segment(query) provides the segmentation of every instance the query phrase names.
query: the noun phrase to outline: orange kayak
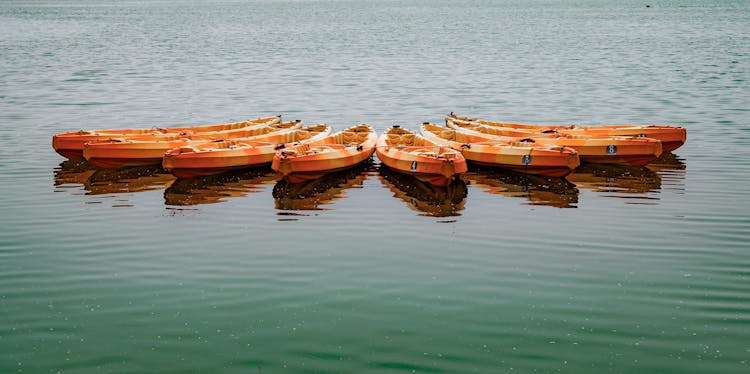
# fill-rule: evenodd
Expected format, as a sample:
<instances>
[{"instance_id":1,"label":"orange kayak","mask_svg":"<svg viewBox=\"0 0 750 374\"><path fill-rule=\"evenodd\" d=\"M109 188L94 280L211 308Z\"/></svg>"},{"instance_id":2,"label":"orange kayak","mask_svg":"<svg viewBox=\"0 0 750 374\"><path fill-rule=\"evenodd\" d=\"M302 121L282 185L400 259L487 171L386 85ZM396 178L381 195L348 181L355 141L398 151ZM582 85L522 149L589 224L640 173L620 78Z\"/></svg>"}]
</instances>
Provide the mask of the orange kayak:
<instances>
[{"instance_id":1,"label":"orange kayak","mask_svg":"<svg viewBox=\"0 0 750 374\"><path fill-rule=\"evenodd\" d=\"M377 136L371 125L361 124L336 133L317 141L290 147L286 147L277 151L273 158L272 169L280 173L289 183L298 183L318 178L328 173L348 168L358 164L370 158L374 152Z\"/></svg>"},{"instance_id":2,"label":"orange kayak","mask_svg":"<svg viewBox=\"0 0 750 374\"><path fill-rule=\"evenodd\" d=\"M498 141L511 141L524 142L536 145L547 146L557 146L573 148L578 152L581 162L589 163L624 164L635 166L643 166L658 158L662 152L662 146L660 141L652 138L618 136L614 137L596 137L584 135L549 134L523 134L527 137L518 136L515 130L473 123L467 123L449 120L448 125L459 132L480 136L484 136L490 139Z\"/></svg>"},{"instance_id":3,"label":"orange kayak","mask_svg":"<svg viewBox=\"0 0 750 374\"><path fill-rule=\"evenodd\" d=\"M460 174L467 171L466 160L460 151L442 145L398 126L393 126L378 138L376 154L382 163L396 171L412 175L421 181L430 183L437 186L446 186Z\"/></svg>"},{"instance_id":4,"label":"orange kayak","mask_svg":"<svg viewBox=\"0 0 750 374\"><path fill-rule=\"evenodd\" d=\"M193 135L160 137L160 139L143 140L135 139L122 139L114 138L107 140L88 142L84 144L83 156L88 162L98 168L114 168L134 166L161 165L165 152L169 149L188 146L226 139L241 138L245 140L253 140L263 141L263 137L270 134L292 131L301 127L302 122L298 120L290 122L256 126L245 128Z\"/></svg>"},{"instance_id":5,"label":"orange kayak","mask_svg":"<svg viewBox=\"0 0 750 374\"><path fill-rule=\"evenodd\" d=\"M268 125L281 122L281 116L274 116L233 123L186 127L137 129L86 130L84 130L60 133L53 136L52 143L53 149L62 156L71 159L83 159L83 149L86 142L106 140L111 138L151 140L168 137L192 135L203 133L232 130L262 125Z\"/></svg>"},{"instance_id":6,"label":"orange kayak","mask_svg":"<svg viewBox=\"0 0 750 374\"><path fill-rule=\"evenodd\" d=\"M420 128L421 135L435 143L461 151L462 155L468 160L483 165L502 168L524 173L554 177L563 177L571 173L580 163L578 153L573 149L555 145L539 145L527 142L498 140L491 137L475 135L427 123L424 123Z\"/></svg>"},{"instance_id":7,"label":"orange kayak","mask_svg":"<svg viewBox=\"0 0 750 374\"><path fill-rule=\"evenodd\" d=\"M489 121L457 116L452 113L446 116L446 124L455 123L471 123L516 130L524 132L539 133L556 133L570 135L587 135L597 137L611 137L616 136L643 137L656 139L662 142L662 147L663 151L672 151L677 149L683 145L686 141L686 129L682 127L653 125L619 125L585 126L538 125Z\"/></svg>"},{"instance_id":8,"label":"orange kayak","mask_svg":"<svg viewBox=\"0 0 750 374\"><path fill-rule=\"evenodd\" d=\"M264 135L261 141L257 138L222 140L170 149L165 153L162 164L164 168L179 178L188 178L198 176L217 174L232 170L254 167L270 163L273 159L276 150L288 146L284 143L293 143L298 144L316 141L324 138L332 132L330 126L323 124L286 132Z\"/></svg>"}]
</instances>

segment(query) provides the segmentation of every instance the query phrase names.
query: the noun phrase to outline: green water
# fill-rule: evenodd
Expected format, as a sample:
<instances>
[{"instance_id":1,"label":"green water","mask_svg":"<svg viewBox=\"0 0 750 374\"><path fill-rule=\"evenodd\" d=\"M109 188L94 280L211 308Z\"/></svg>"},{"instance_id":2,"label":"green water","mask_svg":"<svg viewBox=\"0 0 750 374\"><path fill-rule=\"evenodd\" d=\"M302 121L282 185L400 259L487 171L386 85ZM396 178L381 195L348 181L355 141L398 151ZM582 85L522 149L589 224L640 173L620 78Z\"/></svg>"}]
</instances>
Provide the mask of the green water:
<instances>
[{"instance_id":1,"label":"green water","mask_svg":"<svg viewBox=\"0 0 750 374\"><path fill-rule=\"evenodd\" d=\"M750 7L743 1L622 2L618 1L425 1L75 2L5 1L0 4L0 368L0 372L484 372L747 373L750 369L750 205L747 201L750 134ZM52 133L79 129L210 124L278 114L310 124L326 122L339 129L367 121L380 131L396 123L414 129L424 121L440 122L449 111L488 119L560 124L653 123L686 126L688 143L645 168L586 166L562 181L474 169L449 190L435 190L381 169L378 161L303 187L286 185L265 169L181 182L157 169L95 171L82 164L66 162L49 147Z\"/></svg>"}]
</instances>

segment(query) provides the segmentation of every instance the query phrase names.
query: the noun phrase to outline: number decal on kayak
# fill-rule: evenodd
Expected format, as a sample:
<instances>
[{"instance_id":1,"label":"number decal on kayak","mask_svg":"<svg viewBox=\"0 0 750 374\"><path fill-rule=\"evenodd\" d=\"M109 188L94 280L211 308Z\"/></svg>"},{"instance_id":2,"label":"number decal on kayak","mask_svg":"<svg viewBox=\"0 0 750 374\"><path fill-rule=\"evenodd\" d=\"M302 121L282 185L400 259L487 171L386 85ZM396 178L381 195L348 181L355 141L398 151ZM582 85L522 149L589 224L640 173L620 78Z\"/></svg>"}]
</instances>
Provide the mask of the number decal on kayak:
<instances>
[{"instance_id":1,"label":"number decal on kayak","mask_svg":"<svg viewBox=\"0 0 750 374\"><path fill-rule=\"evenodd\" d=\"M609 155L615 155L617 152L617 147L614 145L608 145L606 151L608 156Z\"/></svg>"},{"instance_id":2,"label":"number decal on kayak","mask_svg":"<svg viewBox=\"0 0 750 374\"><path fill-rule=\"evenodd\" d=\"M523 165L529 165L531 162L531 155L525 154L527 155L523 155L522 162Z\"/></svg>"},{"instance_id":3,"label":"number decal on kayak","mask_svg":"<svg viewBox=\"0 0 750 374\"><path fill-rule=\"evenodd\" d=\"M411 171L416 171L417 169L417 161L413 161L411 164Z\"/></svg>"}]
</instances>

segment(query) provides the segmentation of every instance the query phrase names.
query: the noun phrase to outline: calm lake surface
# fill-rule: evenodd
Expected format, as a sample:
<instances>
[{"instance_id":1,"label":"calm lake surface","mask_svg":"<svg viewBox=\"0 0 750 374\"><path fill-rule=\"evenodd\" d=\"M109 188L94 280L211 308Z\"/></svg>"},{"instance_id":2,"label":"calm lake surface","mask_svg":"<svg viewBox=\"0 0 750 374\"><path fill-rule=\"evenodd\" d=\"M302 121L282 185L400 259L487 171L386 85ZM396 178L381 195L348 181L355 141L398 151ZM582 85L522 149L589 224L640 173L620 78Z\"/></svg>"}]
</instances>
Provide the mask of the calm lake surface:
<instances>
[{"instance_id":1,"label":"calm lake surface","mask_svg":"<svg viewBox=\"0 0 750 374\"><path fill-rule=\"evenodd\" d=\"M0 372L395 372L750 373L750 93L750 7L746 1L215 1L102 2L2 1L0 9ZM536 178L476 168L449 189L437 190L381 169L377 161L305 186L286 185L265 168L198 180L178 180L158 169L95 171L83 163L65 162L50 146L53 133L81 129L158 127L220 123L277 114L309 124L325 122L339 129L366 121L380 131L396 123L414 129L424 121L440 122L449 111L489 119L553 124L654 123L688 127L688 143L645 168L586 166L564 180Z\"/></svg>"}]
</instances>

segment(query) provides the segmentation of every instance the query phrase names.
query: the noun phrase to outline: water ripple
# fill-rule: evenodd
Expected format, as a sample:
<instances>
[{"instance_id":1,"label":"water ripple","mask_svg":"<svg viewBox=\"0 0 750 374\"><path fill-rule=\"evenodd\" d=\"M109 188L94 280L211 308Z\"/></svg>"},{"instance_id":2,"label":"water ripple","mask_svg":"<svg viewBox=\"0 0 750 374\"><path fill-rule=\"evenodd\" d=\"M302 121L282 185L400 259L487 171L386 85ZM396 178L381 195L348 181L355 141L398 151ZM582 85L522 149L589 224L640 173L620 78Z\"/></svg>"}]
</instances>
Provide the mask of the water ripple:
<instances>
[{"instance_id":1,"label":"water ripple","mask_svg":"<svg viewBox=\"0 0 750 374\"><path fill-rule=\"evenodd\" d=\"M0 311L1 371L186 371L339 372L400 371L451 372L747 372L750 257L750 218L744 203L750 172L748 114L748 12L743 2L637 4L629 2L580 3L415 1L395 2L201 2L173 0L144 3L0 2L0 189ZM78 129L163 127L235 121L274 113L341 128L368 121L379 132L396 123L411 128L425 121L440 123L448 111L491 119L552 124L654 123L686 126L689 139L685 145L643 168L585 165L565 179L540 178L475 167L450 189L436 189L372 164L304 185L287 185L267 168L179 181L157 167L101 172L82 162L63 161L50 147L51 134Z\"/></svg>"}]
</instances>

